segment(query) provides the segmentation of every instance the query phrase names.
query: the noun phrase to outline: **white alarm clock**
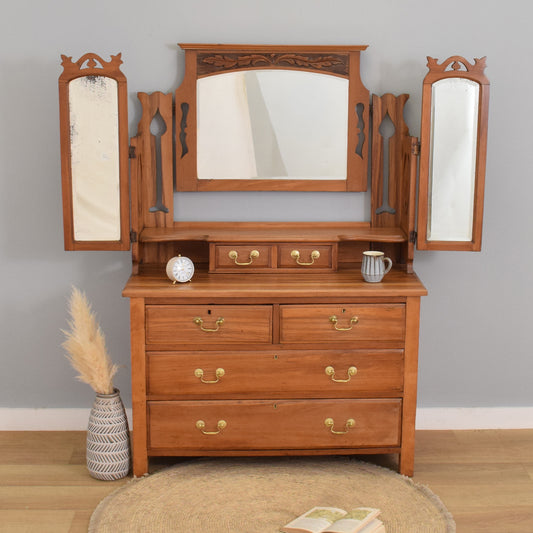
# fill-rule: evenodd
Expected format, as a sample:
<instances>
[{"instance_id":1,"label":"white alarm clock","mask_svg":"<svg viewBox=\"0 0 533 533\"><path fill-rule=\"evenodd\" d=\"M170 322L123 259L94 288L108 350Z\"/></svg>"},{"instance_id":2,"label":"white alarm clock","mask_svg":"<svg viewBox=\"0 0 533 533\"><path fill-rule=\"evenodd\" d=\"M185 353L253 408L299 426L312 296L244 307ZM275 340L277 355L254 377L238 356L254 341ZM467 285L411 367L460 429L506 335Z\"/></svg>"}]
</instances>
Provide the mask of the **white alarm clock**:
<instances>
[{"instance_id":1,"label":"white alarm clock","mask_svg":"<svg viewBox=\"0 0 533 533\"><path fill-rule=\"evenodd\" d=\"M172 258L167 262L166 271L167 275L174 283L178 282L182 283L190 281L193 276L194 272L194 264L190 258L179 255Z\"/></svg>"}]
</instances>

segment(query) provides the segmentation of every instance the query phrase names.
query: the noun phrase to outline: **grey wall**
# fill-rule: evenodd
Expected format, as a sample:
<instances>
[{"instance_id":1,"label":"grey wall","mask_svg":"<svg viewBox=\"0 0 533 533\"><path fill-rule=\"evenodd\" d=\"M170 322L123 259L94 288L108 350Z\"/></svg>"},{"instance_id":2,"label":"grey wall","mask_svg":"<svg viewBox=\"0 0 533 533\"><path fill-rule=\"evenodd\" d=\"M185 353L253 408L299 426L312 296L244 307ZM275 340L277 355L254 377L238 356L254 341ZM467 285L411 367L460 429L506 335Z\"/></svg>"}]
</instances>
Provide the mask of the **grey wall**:
<instances>
[{"instance_id":1,"label":"grey wall","mask_svg":"<svg viewBox=\"0 0 533 533\"><path fill-rule=\"evenodd\" d=\"M362 78L372 93L410 93L405 116L412 135L419 135L421 83L426 71L426 54L441 59L460 53L468 59L488 55L487 74L492 81L483 252L475 253L416 252L415 269L431 292L423 301L421 322L419 400L420 406L532 406L531 302L533 298L532 259L533 196L531 130L526 118L533 115L533 100L528 95L533 79L528 63L531 56L530 4L524 1L488 2L482 0L435 2L424 0L266 0L152 0L96 0L82 4L68 0L33 1L21 0L4 5L0 22L0 357L0 407L88 407L94 395L86 385L77 383L62 353L60 328L66 327L65 305L72 284L86 291L107 335L109 348L115 361L123 366L116 382L126 403L130 404L128 302L120 296L130 270L129 252L63 252L57 92L61 52L76 59L90 50L105 58L121 50L130 91L130 131L133 135L140 113L134 94L138 91L174 91L182 77L183 58L175 42L213 42L307 44L370 44L362 59ZM341 199L332 195L309 195L298 201L298 212L306 219L316 206L327 205L327 212L353 219L353 205L365 211L364 201ZM266 196L257 199L257 216L264 218L274 205L293 205L293 198ZM240 201L239 195L225 194L209 201ZM201 204L193 210L198 218L210 211ZM177 205L189 204L187 199L177 199Z\"/></svg>"}]
</instances>

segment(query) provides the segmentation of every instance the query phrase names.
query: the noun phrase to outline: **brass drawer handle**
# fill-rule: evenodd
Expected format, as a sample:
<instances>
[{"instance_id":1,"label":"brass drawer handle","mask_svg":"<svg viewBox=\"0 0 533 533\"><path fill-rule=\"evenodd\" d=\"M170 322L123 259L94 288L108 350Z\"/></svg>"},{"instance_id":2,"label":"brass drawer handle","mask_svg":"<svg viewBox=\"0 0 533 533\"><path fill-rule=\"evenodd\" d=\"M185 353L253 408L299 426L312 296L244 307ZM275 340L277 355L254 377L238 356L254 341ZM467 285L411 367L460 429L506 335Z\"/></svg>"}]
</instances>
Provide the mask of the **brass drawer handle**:
<instances>
[{"instance_id":1,"label":"brass drawer handle","mask_svg":"<svg viewBox=\"0 0 533 533\"><path fill-rule=\"evenodd\" d=\"M333 429L334 427L334 420L331 418L327 418L324 422L326 426L330 429L331 433L335 434L336 435L340 435L348 433L349 429L355 427L355 420L351 418L346 421L345 425L345 429L342 431L337 431Z\"/></svg>"},{"instance_id":2,"label":"brass drawer handle","mask_svg":"<svg viewBox=\"0 0 533 533\"><path fill-rule=\"evenodd\" d=\"M219 317L215 323L216 327L214 328L207 328L203 326L203 319L199 317L195 317L193 320L194 323L200 327L201 331L208 332L217 332L222 324L224 323L224 319L223 317Z\"/></svg>"},{"instance_id":3,"label":"brass drawer handle","mask_svg":"<svg viewBox=\"0 0 533 533\"><path fill-rule=\"evenodd\" d=\"M221 376L222 378L225 374L225 370L222 368L217 368L215 371L216 380L206 380L203 378L204 372L202 369L198 368L194 372L195 377L199 378L202 383L209 384L219 383Z\"/></svg>"},{"instance_id":4,"label":"brass drawer handle","mask_svg":"<svg viewBox=\"0 0 533 533\"><path fill-rule=\"evenodd\" d=\"M202 420L198 420L196 423L196 428L201 431L204 435L214 435L218 434L224 429L227 427L227 422L224 420L219 420L217 423L217 431L205 431L206 423Z\"/></svg>"},{"instance_id":5,"label":"brass drawer handle","mask_svg":"<svg viewBox=\"0 0 533 533\"><path fill-rule=\"evenodd\" d=\"M350 322L350 326L345 328L346 327L340 327L337 325L338 319L336 316L337 315L333 315L329 317L329 321L333 323L334 327L335 330L340 331L348 331L352 329L354 325L358 323L358 317L355 316L351 317Z\"/></svg>"},{"instance_id":6,"label":"brass drawer handle","mask_svg":"<svg viewBox=\"0 0 533 533\"><path fill-rule=\"evenodd\" d=\"M237 261L238 256L238 252L234 250L232 250L228 253L228 257L233 260L235 264L240 266L244 266L252 264L254 259L258 258L260 254L258 250L252 250L249 255L249 261L247 262L241 262Z\"/></svg>"},{"instance_id":7,"label":"brass drawer handle","mask_svg":"<svg viewBox=\"0 0 533 533\"><path fill-rule=\"evenodd\" d=\"M309 262L304 262L300 261L300 254L299 250L293 250L290 255L295 260L298 265L307 266L314 264L315 260L318 260L320 256L320 252L317 250L313 250L311 253L310 257L311 261Z\"/></svg>"},{"instance_id":8,"label":"brass drawer handle","mask_svg":"<svg viewBox=\"0 0 533 533\"><path fill-rule=\"evenodd\" d=\"M326 366L325 371L326 375L330 376L332 381L334 382L341 383L345 383L350 381L352 376L355 376L357 373L357 369L355 366L351 366L348 368L347 375L348 375L347 379L339 379L335 377L335 371L334 367L330 366Z\"/></svg>"}]
</instances>

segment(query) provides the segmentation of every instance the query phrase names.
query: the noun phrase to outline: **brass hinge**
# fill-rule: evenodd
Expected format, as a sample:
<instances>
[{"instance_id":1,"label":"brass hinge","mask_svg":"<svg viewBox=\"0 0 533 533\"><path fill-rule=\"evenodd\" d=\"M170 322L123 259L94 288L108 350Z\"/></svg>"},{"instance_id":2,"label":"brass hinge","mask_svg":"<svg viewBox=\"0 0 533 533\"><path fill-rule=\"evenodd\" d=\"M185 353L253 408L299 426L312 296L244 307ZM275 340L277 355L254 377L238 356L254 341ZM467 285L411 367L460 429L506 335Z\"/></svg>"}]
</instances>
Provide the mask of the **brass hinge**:
<instances>
[{"instance_id":1,"label":"brass hinge","mask_svg":"<svg viewBox=\"0 0 533 533\"><path fill-rule=\"evenodd\" d=\"M409 236L409 242L415 244L416 244L417 238L417 231L410 231Z\"/></svg>"},{"instance_id":2,"label":"brass hinge","mask_svg":"<svg viewBox=\"0 0 533 533\"><path fill-rule=\"evenodd\" d=\"M412 144L412 155L418 156L420 153L420 142L416 142Z\"/></svg>"},{"instance_id":3,"label":"brass hinge","mask_svg":"<svg viewBox=\"0 0 533 533\"><path fill-rule=\"evenodd\" d=\"M136 147L131 145L130 144L128 155L129 159L133 159L136 158Z\"/></svg>"},{"instance_id":4,"label":"brass hinge","mask_svg":"<svg viewBox=\"0 0 533 533\"><path fill-rule=\"evenodd\" d=\"M137 241L137 233L135 231L131 230L130 233L130 242L132 243L136 243Z\"/></svg>"}]
</instances>

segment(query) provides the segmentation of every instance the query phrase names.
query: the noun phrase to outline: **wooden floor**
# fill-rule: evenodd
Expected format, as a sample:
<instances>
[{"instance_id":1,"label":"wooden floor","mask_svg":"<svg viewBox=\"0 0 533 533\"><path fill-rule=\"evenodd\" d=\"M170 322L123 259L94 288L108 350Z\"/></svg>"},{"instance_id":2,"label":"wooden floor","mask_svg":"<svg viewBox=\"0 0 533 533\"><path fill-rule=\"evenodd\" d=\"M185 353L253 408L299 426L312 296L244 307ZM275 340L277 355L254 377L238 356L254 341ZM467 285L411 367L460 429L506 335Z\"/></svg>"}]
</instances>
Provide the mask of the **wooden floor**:
<instances>
[{"instance_id":1,"label":"wooden floor","mask_svg":"<svg viewBox=\"0 0 533 533\"><path fill-rule=\"evenodd\" d=\"M414 480L426 485L441 498L456 520L458 533L533 533L533 430L464 431L417 431ZM103 498L127 481L105 482L92 479L85 468L85 432L0 432L0 532L59 533L86 532L92 511ZM392 465L393 457L377 457L374 462Z\"/></svg>"}]
</instances>

